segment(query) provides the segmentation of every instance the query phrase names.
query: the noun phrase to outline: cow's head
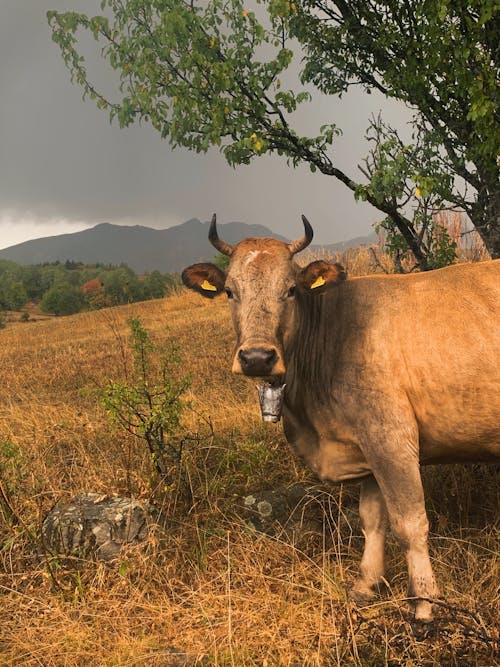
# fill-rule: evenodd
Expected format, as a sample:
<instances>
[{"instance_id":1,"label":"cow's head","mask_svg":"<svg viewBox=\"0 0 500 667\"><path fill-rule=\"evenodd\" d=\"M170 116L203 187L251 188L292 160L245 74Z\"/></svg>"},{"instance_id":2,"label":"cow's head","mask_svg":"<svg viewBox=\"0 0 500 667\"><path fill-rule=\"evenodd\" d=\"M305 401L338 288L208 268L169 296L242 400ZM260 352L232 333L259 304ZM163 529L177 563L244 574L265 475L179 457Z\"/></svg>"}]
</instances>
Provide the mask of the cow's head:
<instances>
[{"instance_id":1,"label":"cow's head","mask_svg":"<svg viewBox=\"0 0 500 667\"><path fill-rule=\"evenodd\" d=\"M316 261L301 269L293 260L293 256L308 246L313 238L313 230L306 218L302 216L305 231L304 236L290 243L267 238L248 238L233 246L219 238L216 227L216 217L214 213L209 232L209 239L217 250L231 258L227 274L214 264L206 263L192 265L183 271L182 278L185 285L206 297L211 298L225 291L229 300L237 340L236 351L232 367L233 372L253 376L265 376L281 375L285 373L284 349L293 330L298 298L307 294L316 295L345 279L346 275L341 265L321 261Z\"/></svg>"}]
</instances>

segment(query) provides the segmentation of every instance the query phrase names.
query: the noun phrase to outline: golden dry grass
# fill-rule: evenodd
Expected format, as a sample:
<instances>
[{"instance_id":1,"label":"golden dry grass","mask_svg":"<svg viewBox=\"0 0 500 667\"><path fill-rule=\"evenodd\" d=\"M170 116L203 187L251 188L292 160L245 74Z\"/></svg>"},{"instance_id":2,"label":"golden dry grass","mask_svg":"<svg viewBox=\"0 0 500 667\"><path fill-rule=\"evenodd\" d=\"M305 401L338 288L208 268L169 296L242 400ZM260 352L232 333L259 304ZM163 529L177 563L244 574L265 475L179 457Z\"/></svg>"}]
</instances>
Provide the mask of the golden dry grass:
<instances>
[{"instance_id":1,"label":"golden dry grass","mask_svg":"<svg viewBox=\"0 0 500 667\"><path fill-rule=\"evenodd\" d=\"M210 303L195 295L184 293L173 298L44 321L12 324L0 332L0 454L3 490L15 516L5 506L0 529L0 664L53 667L215 665L219 666L442 665L494 665L498 574L497 540L494 525L498 510L495 471L484 467L427 469L425 477L432 532L431 545L435 568L448 604L438 609L436 624L418 634L403 600L406 582L404 559L394 541L389 541L388 568L393 588L387 597L360 611L347 601L345 588L353 579L363 547L352 488L324 490L318 499L324 511L324 530L296 540L284 534L274 539L248 530L235 511L235 499L251 490L310 480L309 474L289 453L280 427L261 425L253 381L230 375L228 358L233 344L233 333L223 298ZM112 430L93 393L95 386L118 374L123 362L123 341L128 337L127 317L138 317L157 340L176 339L184 353L182 370L193 376L189 395L196 412L186 412L186 428L200 432L200 440L186 449L184 467L190 498L158 489L146 449L131 437ZM168 519L143 547L124 551L119 563L53 563L50 570L37 542L42 517L57 500L66 500L83 491L131 495L161 504ZM213 422L214 436L206 429L206 418Z\"/></svg>"}]
</instances>

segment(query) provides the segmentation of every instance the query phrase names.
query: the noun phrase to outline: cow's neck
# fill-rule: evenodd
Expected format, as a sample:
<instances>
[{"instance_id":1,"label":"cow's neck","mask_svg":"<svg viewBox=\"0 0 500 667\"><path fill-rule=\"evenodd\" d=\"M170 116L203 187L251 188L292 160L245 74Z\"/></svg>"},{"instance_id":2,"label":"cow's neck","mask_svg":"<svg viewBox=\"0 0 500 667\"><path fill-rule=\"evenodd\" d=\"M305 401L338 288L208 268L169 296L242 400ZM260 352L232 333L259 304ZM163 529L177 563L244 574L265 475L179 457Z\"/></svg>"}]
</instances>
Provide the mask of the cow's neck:
<instances>
[{"instance_id":1,"label":"cow's neck","mask_svg":"<svg viewBox=\"0 0 500 667\"><path fill-rule=\"evenodd\" d=\"M328 390L331 386L333 370L331 360L331 352L335 347L338 334L335 325L335 313L339 305L339 293L335 290L322 295L300 295L297 299L297 310L294 329L285 346L285 356L287 369L286 378L288 399L290 403L303 400L303 392L307 391L311 399L319 403L323 402L323 398L329 394Z\"/></svg>"}]
</instances>

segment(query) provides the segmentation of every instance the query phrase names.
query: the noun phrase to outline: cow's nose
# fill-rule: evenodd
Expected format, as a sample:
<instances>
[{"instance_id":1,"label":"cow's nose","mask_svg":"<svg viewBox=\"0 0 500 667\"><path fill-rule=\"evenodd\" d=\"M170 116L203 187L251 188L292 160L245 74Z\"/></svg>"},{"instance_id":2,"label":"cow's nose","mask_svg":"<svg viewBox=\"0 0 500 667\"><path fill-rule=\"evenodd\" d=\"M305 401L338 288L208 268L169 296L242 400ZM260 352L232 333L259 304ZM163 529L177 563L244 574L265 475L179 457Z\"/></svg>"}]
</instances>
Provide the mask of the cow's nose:
<instances>
[{"instance_id":1,"label":"cow's nose","mask_svg":"<svg viewBox=\"0 0 500 667\"><path fill-rule=\"evenodd\" d=\"M266 376L271 374L277 359L277 353L275 348L260 348L252 347L245 349L239 349L238 356L242 370L244 374L252 376Z\"/></svg>"}]
</instances>

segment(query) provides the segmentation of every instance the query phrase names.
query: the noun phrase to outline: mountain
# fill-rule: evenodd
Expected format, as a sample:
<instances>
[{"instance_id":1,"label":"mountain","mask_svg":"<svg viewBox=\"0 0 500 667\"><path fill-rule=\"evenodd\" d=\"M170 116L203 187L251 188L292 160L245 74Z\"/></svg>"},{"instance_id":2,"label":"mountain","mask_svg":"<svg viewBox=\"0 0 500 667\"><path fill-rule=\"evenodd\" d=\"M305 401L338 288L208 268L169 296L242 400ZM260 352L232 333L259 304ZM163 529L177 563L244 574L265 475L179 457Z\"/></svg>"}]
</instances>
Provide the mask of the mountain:
<instances>
[{"instance_id":1,"label":"mountain","mask_svg":"<svg viewBox=\"0 0 500 667\"><path fill-rule=\"evenodd\" d=\"M35 264L67 260L80 261L87 264L101 263L106 264L116 264L125 263L139 274L157 269L162 272L179 272L187 265L201 261L211 261L217 252L208 241L209 222L203 223L196 219L191 219L183 224L162 230L154 229L142 226L125 226L103 223L87 230L28 241L0 250L0 258L14 261L20 264ZM247 236L263 236L287 240L261 225L253 225L233 222L218 225L220 236L230 243L235 243Z\"/></svg>"},{"instance_id":2,"label":"mountain","mask_svg":"<svg viewBox=\"0 0 500 667\"><path fill-rule=\"evenodd\" d=\"M372 244L376 244L378 241L378 236L376 232L369 233L370 234L353 238L346 241L336 243L323 246L321 247L325 250L332 253L339 252L352 248L356 248L360 246L368 246Z\"/></svg>"},{"instance_id":3,"label":"mountain","mask_svg":"<svg viewBox=\"0 0 500 667\"><path fill-rule=\"evenodd\" d=\"M157 269L162 272L179 272L187 265L201 261L211 261L217 253L208 241L209 222L202 223L197 219L192 219L184 223L164 230L159 230L143 226L125 226L103 223L89 229L73 233L31 240L0 250L0 259L7 259L22 264L36 264L69 260L82 262L86 264L100 263L105 264L126 264L139 274ZM274 238L284 241L288 240L264 226L232 222L218 225L220 236L229 243L233 244L244 238L253 236ZM326 251L339 251L365 243L370 243L374 240L371 235L341 243L325 246Z\"/></svg>"}]
</instances>

